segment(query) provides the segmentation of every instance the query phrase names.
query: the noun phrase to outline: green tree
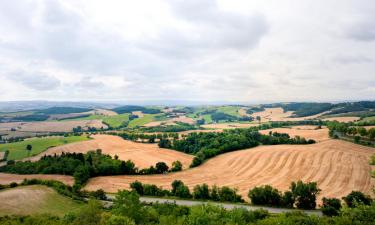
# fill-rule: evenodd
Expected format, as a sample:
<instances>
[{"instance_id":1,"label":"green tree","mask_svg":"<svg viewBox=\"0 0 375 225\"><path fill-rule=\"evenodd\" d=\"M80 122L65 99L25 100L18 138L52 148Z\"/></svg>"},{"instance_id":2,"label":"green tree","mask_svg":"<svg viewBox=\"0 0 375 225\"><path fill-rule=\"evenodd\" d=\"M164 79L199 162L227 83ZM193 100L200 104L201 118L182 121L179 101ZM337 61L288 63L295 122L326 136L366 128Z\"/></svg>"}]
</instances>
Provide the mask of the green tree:
<instances>
[{"instance_id":1,"label":"green tree","mask_svg":"<svg viewBox=\"0 0 375 225\"><path fill-rule=\"evenodd\" d=\"M156 162L156 173L161 174L167 172L169 168L166 164L167 163L162 162L158 162L157 164Z\"/></svg>"},{"instance_id":2,"label":"green tree","mask_svg":"<svg viewBox=\"0 0 375 225\"><path fill-rule=\"evenodd\" d=\"M292 182L291 186L290 188L294 198L295 198L297 208L304 209L315 209L316 207L316 198L317 194L319 194L320 190L317 186L316 182L303 183L302 181L297 181L299 182Z\"/></svg>"},{"instance_id":3,"label":"green tree","mask_svg":"<svg viewBox=\"0 0 375 225\"><path fill-rule=\"evenodd\" d=\"M101 209L102 207L100 202L96 200L89 200L89 201L86 207L83 208L78 214L73 223L75 225L79 225L83 224L88 225L99 225L101 220L102 211Z\"/></svg>"},{"instance_id":4,"label":"green tree","mask_svg":"<svg viewBox=\"0 0 375 225\"><path fill-rule=\"evenodd\" d=\"M210 192L209 188L207 184L203 184L201 185L196 185L193 190L193 197L196 199L209 199L210 197L209 191Z\"/></svg>"},{"instance_id":5,"label":"green tree","mask_svg":"<svg viewBox=\"0 0 375 225\"><path fill-rule=\"evenodd\" d=\"M330 216L335 216L339 215L340 210L342 206L341 207L341 202L339 199L335 198L327 198L323 197L322 201L323 203L321 208L323 215Z\"/></svg>"},{"instance_id":6,"label":"green tree","mask_svg":"<svg viewBox=\"0 0 375 225\"><path fill-rule=\"evenodd\" d=\"M174 172L181 171L182 169L182 164L181 162L177 160L176 162L175 160L172 164L172 166L171 171Z\"/></svg>"},{"instance_id":7,"label":"green tree","mask_svg":"<svg viewBox=\"0 0 375 225\"><path fill-rule=\"evenodd\" d=\"M75 184L80 186L84 184L90 177L90 173L88 167L86 166L79 166L75 171L73 175L73 176L75 180Z\"/></svg>"},{"instance_id":8,"label":"green tree","mask_svg":"<svg viewBox=\"0 0 375 225\"><path fill-rule=\"evenodd\" d=\"M269 185L264 185L266 186L256 187L254 188L249 191L248 196L251 200L251 202L255 205L264 205L275 206L279 206L281 205L281 201L282 199L280 191L273 187Z\"/></svg>"},{"instance_id":9,"label":"green tree","mask_svg":"<svg viewBox=\"0 0 375 225\"><path fill-rule=\"evenodd\" d=\"M345 197L343 197L343 199L349 208L350 207L355 207L357 203L358 204L370 205L372 201L371 197L367 196L363 193L358 191L353 191Z\"/></svg>"},{"instance_id":10,"label":"green tree","mask_svg":"<svg viewBox=\"0 0 375 225\"><path fill-rule=\"evenodd\" d=\"M130 188L134 191L136 191L139 195L143 195L144 194L144 190L143 185L142 183L136 180L135 182L134 180L134 182L130 184Z\"/></svg>"},{"instance_id":11,"label":"green tree","mask_svg":"<svg viewBox=\"0 0 375 225\"><path fill-rule=\"evenodd\" d=\"M142 207L142 205L139 199L139 195L135 192L131 192L124 190L122 190L117 193L114 200L112 212L116 215L123 216L133 219L137 224L141 222L143 218L143 215L144 211Z\"/></svg>"}]
</instances>

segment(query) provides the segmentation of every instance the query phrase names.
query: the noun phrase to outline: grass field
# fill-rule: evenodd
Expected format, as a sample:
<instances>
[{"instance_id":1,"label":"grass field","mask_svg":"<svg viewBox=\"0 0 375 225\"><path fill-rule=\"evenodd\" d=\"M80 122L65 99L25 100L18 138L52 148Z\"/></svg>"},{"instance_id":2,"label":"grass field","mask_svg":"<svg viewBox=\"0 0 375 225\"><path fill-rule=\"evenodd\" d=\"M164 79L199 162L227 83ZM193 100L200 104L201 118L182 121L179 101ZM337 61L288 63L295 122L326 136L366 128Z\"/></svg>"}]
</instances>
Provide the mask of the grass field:
<instances>
[{"instance_id":1,"label":"grass field","mask_svg":"<svg viewBox=\"0 0 375 225\"><path fill-rule=\"evenodd\" d=\"M133 128L135 127L144 125L153 121L155 121L155 117L161 114L144 114L144 116L140 118L135 119L130 121L128 125L129 128Z\"/></svg>"},{"instance_id":2,"label":"grass field","mask_svg":"<svg viewBox=\"0 0 375 225\"><path fill-rule=\"evenodd\" d=\"M367 117L362 120L363 121L375 121L375 116L370 116L372 117Z\"/></svg>"},{"instance_id":3,"label":"grass field","mask_svg":"<svg viewBox=\"0 0 375 225\"><path fill-rule=\"evenodd\" d=\"M202 115L202 117L205 121L206 125L208 123L212 123L212 118L210 114L204 114L206 115Z\"/></svg>"},{"instance_id":4,"label":"grass field","mask_svg":"<svg viewBox=\"0 0 375 225\"><path fill-rule=\"evenodd\" d=\"M34 185L30 186L23 186L15 188L0 191L0 216L9 215L20 215L43 214L50 214L58 216L62 216L69 212L73 212L78 210L82 208L85 204L70 199L57 193L56 191L50 188L44 186L38 185Z\"/></svg>"},{"instance_id":5,"label":"grass field","mask_svg":"<svg viewBox=\"0 0 375 225\"><path fill-rule=\"evenodd\" d=\"M122 114L109 116L105 115L95 115L95 114L87 116L88 117L83 117L71 119L64 120L67 121L88 120L102 120L103 122L104 123L114 128L117 128L121 126L126 122L129 121L129 113L126 113Z\"/></svg>"},{"instance_id":6,"label":"grass field","mask_svg":"<svg viewBox=\"0 0 375 225\"><path fill-rule=\"evenodd\" d=\"M239 116L239 112L238 112L240 108L241 107L235 106L223 106L221 107L220 107L216 110L220 112L221 112L234 116L238 117Z\"/></svg>"},{"instance_id":7,"label":"grass field","mask_svg":"<svg viewBox=\"0 0 375 225\"><path fill-rule=\"evenodd\" d=\"M56 146L62 145L74 142L88 140L89 138L85 136L71 136L67 137L53 137L33 138L18 142L4 144L0 144L0 151L4 151L9 150L8 160L17 160L21 159L38 154L46 150L51 147ZM32 149L30 153L25 149L28 144L32 145Z\"/></svg>"}]
</instances>

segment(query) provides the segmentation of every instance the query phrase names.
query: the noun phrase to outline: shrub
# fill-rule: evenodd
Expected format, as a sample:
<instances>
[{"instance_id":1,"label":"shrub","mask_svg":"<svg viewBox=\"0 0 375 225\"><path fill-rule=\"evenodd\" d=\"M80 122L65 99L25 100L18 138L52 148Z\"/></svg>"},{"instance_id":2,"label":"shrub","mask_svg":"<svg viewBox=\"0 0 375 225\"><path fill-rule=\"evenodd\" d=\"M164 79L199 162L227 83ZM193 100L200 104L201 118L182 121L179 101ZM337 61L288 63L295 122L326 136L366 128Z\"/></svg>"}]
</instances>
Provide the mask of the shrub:
<instances>
[{"instance_id":1,"label":"shrub","mask_svg":"<svg viewBox=\"0 0 375 225\"><path fill-rule=\"evenodd\" d=\"M372 200L368 195L367 197L364 193L357 191L353 191L345 197L343 197L343 199L349 208L350 206L351 208L356 206L356 204L360 204L369 205L371 204Z\"/></svg>"},{"instance_id":2,"label":"shrub","mask_svg":"<svg viewBox=\"0 0 375 225\"><path fill-rule=\"evenodd\" d=\"M280 191L273 187L269 185L264 185L266 186L256 187L249 191L248 196L251 200L251 202L255 205L265 205L276 206L280 206L282 201Z\"/></svg>"},{"instance_id":3,"label":"shrub","mask_svg":"<svg viewBox=\"0 0 375 225\"><path fill-rule=\"evenodd\" d=\"M139 195L143 195L144 193L144 191L142 183L138 181L134 181L134 182L130 184L130 188L134 191L136 191Z\"/></svg>"},{"instance_id":4,"label":"shrub","mask_svg":"<svg viewBox=\"0 0 375 225\"><path fill-rule=\"evenodd\" d=\"M13 188L18 186L19 185L15 182L11 182L13 183L10 183L10 187Z\"/></svg>"},{"instance_id":5,"label":"shrub","mask_svg":"<svg viewBox=\"0 0 375 225\"><path fill-rule=\"evenodd\" d=\"M167 163L161 162L157 162L155 168L156 166L156 173L161 174L167 172L169 168L166 164Z\"/></svg>"},{"instance_id":6,"label":"shrub","mask_svg":"<svg viewBox=\"0 0 375 225\"><path fill-rule=\"evenodd\" d=\"M324 196L323 200L322 198L323 204L321 208L323 215L330 216L335 216L339 215L339 212L341 208L341 202L339 199L335 198L325 198Z\"/></svg>"},{"instance_id":7,"label":"shrub","mask_svg":"<svg viewBox=\"0 0 375 225\"><path fill-rule=\"evenodd\" d=\"M294 207L295 199L292 192L290 191L286 191L282 196L281 201L281 205L284 207L288 208L292 208Z\"/></svg>"}]
</instances>

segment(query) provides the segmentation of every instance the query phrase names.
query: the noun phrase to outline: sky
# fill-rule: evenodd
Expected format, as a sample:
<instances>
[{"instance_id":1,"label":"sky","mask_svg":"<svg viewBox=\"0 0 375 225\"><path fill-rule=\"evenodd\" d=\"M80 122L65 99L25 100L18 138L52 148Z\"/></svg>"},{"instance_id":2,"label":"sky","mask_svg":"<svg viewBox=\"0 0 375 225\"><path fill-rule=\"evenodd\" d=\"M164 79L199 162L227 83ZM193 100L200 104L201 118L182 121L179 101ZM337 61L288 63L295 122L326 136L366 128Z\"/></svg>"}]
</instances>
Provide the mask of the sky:
<instances>
[{"instance_id":1,"label":"sky","mask_svg":"<svg viewBox=\"0 0 375 225\"><path fill-rule=\"evenodd\" d=\"M0 101L29 100L72 101L115 101L128 102L177 101L258 103L304 101L319 101L375 100L375 0L250 0L170 0L166 1L156 0L60 0L0 0Z\"/></svg>"}]
</instances>

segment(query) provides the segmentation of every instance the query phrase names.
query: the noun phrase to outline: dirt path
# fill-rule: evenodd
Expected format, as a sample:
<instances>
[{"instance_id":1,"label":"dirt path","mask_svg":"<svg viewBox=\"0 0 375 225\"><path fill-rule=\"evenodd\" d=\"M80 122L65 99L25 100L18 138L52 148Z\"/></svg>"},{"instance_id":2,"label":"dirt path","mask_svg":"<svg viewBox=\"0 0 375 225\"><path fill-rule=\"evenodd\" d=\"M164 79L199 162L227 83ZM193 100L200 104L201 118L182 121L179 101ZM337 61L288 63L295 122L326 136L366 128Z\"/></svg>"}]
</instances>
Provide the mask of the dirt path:
<instances>
[{"instance_id":1,"label":"dirt path","mask_svg":"<svg viewBox=\"0 0 375 225\"><path fill-rule=\"evenodd\" d=\"M119 189L129 188L129 184L134 181L138 180L144 183L155 184L169 189L172 181L177 179L181 180L192 189L197 184L207 183L209 185L227 186L238 188L240 194L247 199L247 193L250 188L261 185L269 184L281 190L287 190L291 182L299 180L308 181L316 181L322 190L321 196L332 197L341 197L346 195L353 190L358 190L366 193L370 193L374 183L371 179L370 172L371 168L368 164L369 157L375 152L373 148L366 147L343 141L337 140L329 140L311 145L291 145L261 146L251 149L232 152L218 156L208 161L199 167L172 174L162 175L140 176L122 176L100 177L94 178L90 180L85 189L90 190L95 190L101 188L108 192L115 192Z\"/></svg>"},{"instance_id":2,"label":"dirt path","mask_svg":"<svg viewBox=\"0 0 375 225\"><path fill-rule=\"evenodd\" d=\"M150 167L152 164L154 167L157 162L164 162L168 165L171 166L174 161L179 160L186 169L191 163L193 156L172 150L159 148L156 144L150 144L138 143L122 139L121 137L109 135L93 135L93 140L78 142L56 147L50 149L34 157L30 158L33 162L45 155L61 154L63 152L76 152L85 153L91 150L102 149L103 154L108 154L114 157L116 155L122 160L132 160L138 168L143 168Z\"/></svg>"}]
</instances>

